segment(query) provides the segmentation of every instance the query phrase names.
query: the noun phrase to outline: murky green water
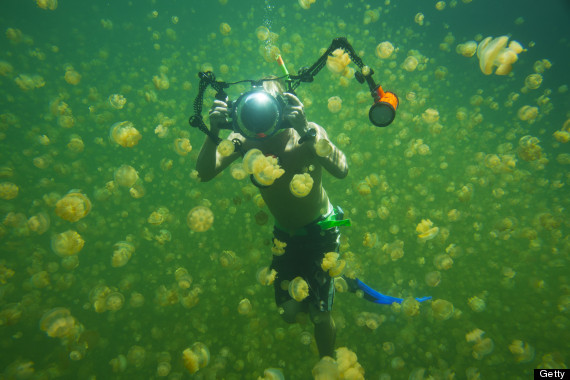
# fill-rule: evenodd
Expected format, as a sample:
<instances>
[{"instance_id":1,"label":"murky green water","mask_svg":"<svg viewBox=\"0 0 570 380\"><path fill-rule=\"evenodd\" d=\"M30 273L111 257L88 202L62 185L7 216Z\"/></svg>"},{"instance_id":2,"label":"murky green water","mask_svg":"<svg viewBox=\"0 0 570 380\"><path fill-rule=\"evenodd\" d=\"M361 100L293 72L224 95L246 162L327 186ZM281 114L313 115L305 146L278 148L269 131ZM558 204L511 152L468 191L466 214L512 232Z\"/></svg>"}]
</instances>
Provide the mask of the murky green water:
<instances>
[{"instance_id":1,"label":"murky green water","mask_svg":"<svg viewBox=\"0 0 570 380\"><path fill-rule=\"evenodd\" d=\"M343 229L342 253L360 279L385 293L401 297L430 295L453 304L454 312L446 316L442 301L421 303L418 315L407 309L371 304L352 294L337 294L333 313L338 328L337 345L355 351L368 379L437 378L530 378L533 367L561 368L568 362L570 293L567 268L570 249L568 215L570 101L568 89L569 7L558 0L545 7L517 2L451 1L438 11L435 2L416 1L368 2L317 1L305 10L295 1L223 1L196 5L183 1L81 2L60 1L55 10L40 9L34 0L7 1L0 4L0 221L0 370L7 379L188 378L181 352L201 341L210 351L210 361L194 378L256 379L268 367L281 368L286 379L308 379L318 359L310 322L287 326L278 315L271 287L262 286L255 277L259 269L270 264L272 219L265 223L255 187L226 173L207 183L199 183L193 169L204 135L187 125L198 83L197 71L213 70L219 79L231 81L280 73L271 56L278 48L291 72L312 64L336 36L346 36L385 89L396 92L401 100L396 121L384 130L371 126L366 115L371 102L365 87L325 68L312 84L304 84L297 90L310 119L322 125L348 158L351 173L341 181L325 175L323 183L332 201L344 209L354 225ZM483 75L477 59L456 53L458 44L506 34L524 47L508 76ZM214 213L214 225L205 232L192 232L186 224L187 213L196 206L208 206ZM129 120L141 135L117 137L127 148L112 141L111 126ZM75 255L59 235L70 229L80 235ZM389 40L397 50L384 60L376 56L376 45ZM115 173L124 164L139 172L135 184ZM421 239L423 219L439 229L431 240ZM69 192L81 194L68 209L56 203ZM336 95L343 100L339 113L330 113L327 100ZM238 304L247 297L253 308L246 316L238 313ZM262 25L272 32L267 40L259 40L256 31ZM129 260L118 253L120 246L135 250ZM403 66L407 56L414 56L418 67ZM248 86L236 87L229 92L233 99ZM210 106L214 93L207 92L205 108ZM181 139L188 139L194 149L190 153Z\"/></svg>"}]
</instances>

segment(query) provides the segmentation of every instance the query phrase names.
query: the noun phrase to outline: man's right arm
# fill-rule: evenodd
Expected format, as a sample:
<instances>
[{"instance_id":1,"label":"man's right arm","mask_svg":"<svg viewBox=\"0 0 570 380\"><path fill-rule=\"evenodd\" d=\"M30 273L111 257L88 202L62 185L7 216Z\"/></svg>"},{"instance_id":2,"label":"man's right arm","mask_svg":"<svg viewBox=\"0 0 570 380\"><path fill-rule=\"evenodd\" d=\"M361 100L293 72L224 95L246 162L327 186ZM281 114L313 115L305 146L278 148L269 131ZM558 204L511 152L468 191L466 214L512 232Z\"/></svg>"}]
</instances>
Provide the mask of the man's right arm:
<instances>
[{"instance_id":1,"label":"man's right arm","mask_svg":"<svg viewBox=\"0 0 570 380\"><path fill-rule=\"evenodd\" d=\"M238 153L234 152L230 155L225 157L219 154L217 150L217 144L207 135L200 151L196 165L196 170L198 171L200 180L206 182L212 179L240 156ZM215 101L210 112L210 131L216 136L218 136L221 128L227 121L228 113L227 105L223 102L219 101ZM233 138L231 134L229 138Z\"/></svg>"}]
</instances>

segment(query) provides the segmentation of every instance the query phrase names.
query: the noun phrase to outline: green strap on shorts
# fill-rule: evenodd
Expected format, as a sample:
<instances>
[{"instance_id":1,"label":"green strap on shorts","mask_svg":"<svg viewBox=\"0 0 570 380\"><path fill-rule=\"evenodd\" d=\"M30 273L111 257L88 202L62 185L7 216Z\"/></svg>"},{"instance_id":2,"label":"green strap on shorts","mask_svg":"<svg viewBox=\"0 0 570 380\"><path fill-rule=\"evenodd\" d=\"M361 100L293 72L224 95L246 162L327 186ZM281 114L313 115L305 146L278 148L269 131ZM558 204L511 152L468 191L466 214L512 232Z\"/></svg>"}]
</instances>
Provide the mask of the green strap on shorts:
<instances>
[{"instance_id":1,"label":"green strap on shorts","mask_svg":"<svg viewBox=\"0 0 570 380\"><path fill-rule=\"evenodd\" d=\"M333 208L333 212L328 216L324 219L316 223L321 229L325 230L333 227L346 226L351 226L351 222L350 219L343 219L344 213L340 207L337 206Z\"/></svg>"}]
</instances>

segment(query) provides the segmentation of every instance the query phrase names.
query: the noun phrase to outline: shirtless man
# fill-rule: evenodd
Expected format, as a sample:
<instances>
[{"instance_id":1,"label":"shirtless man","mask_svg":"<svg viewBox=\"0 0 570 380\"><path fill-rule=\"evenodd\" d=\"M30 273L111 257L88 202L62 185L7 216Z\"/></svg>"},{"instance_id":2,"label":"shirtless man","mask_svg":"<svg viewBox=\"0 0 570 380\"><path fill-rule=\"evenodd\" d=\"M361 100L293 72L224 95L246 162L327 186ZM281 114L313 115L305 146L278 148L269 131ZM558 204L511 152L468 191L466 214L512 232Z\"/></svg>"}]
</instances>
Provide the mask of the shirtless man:
<instances>
[{"instance_id":1,"label":"shirtless man","mask_svg":"<svg viewBox=\"0 0 570 380\"><path fill-rule=\"evenodd\" d=\"M315 326L315 338L320 356L334 356L335 328L331 313L334 294L334 283L328 274L321 269L320 265L325 253L339 250L339 232L337 227L321 228L319 221L336 219L339 209L333 208L321 182L323 168L338 179L346 177L348 168L345 155L329 139L322 126L307 121L301 101L294 94L286 93L278 81L267 81L263 83L265 90L274 96L281 93L287 104L283 110L284 121L288 127L265 139L251 139L233 131L227 139L239 139L244 153L255 147L265 154L276 156L285 173L270 186L258 186L262 197L275 219L274 238L287 244L283 255L273 257L271 268L278 272L274 285L276 302L285 321L289 323L295 323L298 312L308 312ZM200 151L196 167L202 181L209 181L241 156L237 151L224 158L217 151L216 142L207 137ZM217 137L220 130L228 123L229 111L226 103L216 100L210 111L210 131ZM289 281L300 275L309 285L309 296L301 302L297 302L280 285L282 281ZM290 190L290 183L294 174L309 173L314 181L312 189L308 195L300 198L293 195ZM321 157L316 154L315 142L325 138L331 143L332 151L327 157ZM316 130L316 137L300 143L300 139L311 128Z\"/></svg>"}]
</instances>

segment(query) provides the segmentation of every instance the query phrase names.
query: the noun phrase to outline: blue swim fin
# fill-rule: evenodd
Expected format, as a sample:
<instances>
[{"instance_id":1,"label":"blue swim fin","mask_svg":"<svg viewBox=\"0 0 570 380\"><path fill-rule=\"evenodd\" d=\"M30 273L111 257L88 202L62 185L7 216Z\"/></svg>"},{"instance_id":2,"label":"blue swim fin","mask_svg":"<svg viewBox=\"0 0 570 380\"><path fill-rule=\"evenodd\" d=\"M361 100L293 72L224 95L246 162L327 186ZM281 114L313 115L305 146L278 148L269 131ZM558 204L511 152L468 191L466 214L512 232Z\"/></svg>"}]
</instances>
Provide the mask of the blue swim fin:
<instances>
[{"instance_id":1,"label":"blue swim fin","mask_svg":"<svg viewBox=\"0 0 570 380\"><path fill-rule=\"evenodd\" d=\"M389 305L393 303L402 303L403 299L382 294L375 290L370 287L357 278L353 279L348 278L343 276L349 287L349 291L354 292L358 290L363 290L363 298L369 301L380 304L385 304ZM430 299L433 297L430 296L426 297L415 298L418 302L422 302Z\"/></svg>"}]
</instances>

